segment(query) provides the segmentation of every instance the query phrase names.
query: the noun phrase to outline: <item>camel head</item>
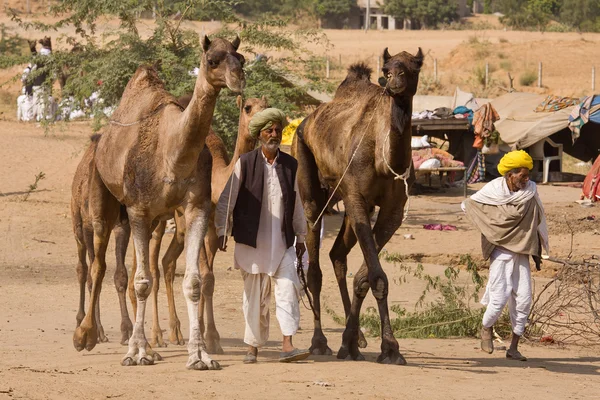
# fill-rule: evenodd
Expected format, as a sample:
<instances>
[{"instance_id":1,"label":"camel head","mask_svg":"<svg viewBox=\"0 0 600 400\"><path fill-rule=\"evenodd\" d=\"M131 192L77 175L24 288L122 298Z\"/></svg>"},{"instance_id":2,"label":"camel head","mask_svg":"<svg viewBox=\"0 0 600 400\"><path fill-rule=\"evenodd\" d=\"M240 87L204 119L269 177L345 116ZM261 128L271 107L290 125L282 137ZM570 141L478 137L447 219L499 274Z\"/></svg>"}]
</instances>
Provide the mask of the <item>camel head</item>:
<instances>
[{"instance_id":1,"label":"camel head","mask_svg":"<svg viewBox=\"0 0 600 400\"><path fill-rule=\"evenodd\" d=\"M384 64L382 69L386 82L387 91L393 96L402 95L414 96L417 90L419 73L423 63L423 54L421 48L419 48L417 54L413 55L404 51L393 56L388 52L388 48L385 48L383 55Z\"/></svg>"},{"instance_id":2,"label":"camel head","mask_svg":"<svg viewBox=\"0 0 600 400\"><path fill-rule=\"evenodd\" d=\"M47 36L43 37L45 38L39 40L39 42L42 46L51 50L52 50L51 38Z\"/></svg>"},{"instance_id":3,"label":"camel head","mask_svg":"<svg viewBox=\"0 0 600 400\"><path fill-rule=\"evenodd\" d=\"M222 88L227 87L234 92L241 93L245 85L245 77L243 67L245 60L243 56L237 52L240 44L239 35L231 42L221 38L217 38L210 40L205 34L202 44L204 53L202 58L201 67L209 84L216 88Z\"/></svg>"},{"instance_id":4,"label":"camel head","mask_svg":"<svg viewBox=\"0 0 600 400\"><path fill-rule=\"evenodd\" d=\"M262 96L261 98L249 98L244 101L240 117L241 118L240 123L241 129L239 134L245 134L247 140L256 141L256 138L252 137L249 133L248 127L251 120L254 115L259 112L269 107L268 101L266 97ZM239 109L242 101L242 96L237 96L236 103Z\"/></svg>"}]
</instances>

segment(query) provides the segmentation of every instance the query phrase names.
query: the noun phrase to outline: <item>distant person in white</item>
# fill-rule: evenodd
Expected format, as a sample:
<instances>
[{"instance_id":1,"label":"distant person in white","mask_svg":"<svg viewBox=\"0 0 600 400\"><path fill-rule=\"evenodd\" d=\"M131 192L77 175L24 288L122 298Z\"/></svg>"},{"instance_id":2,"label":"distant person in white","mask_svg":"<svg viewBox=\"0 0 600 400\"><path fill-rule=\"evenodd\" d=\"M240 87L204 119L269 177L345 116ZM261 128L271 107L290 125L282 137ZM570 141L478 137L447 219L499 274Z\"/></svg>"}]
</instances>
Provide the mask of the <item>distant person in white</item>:
<instances>
[{"instance_id":1,"label":"distant person in white","mask_svg":"<svg viewBox=\"0 0 600 400\"><path fill-rule=\"evenodd\" d=\"M513 334L510 347L506 353L506 358L521 361L528 360L518 350L519 339L524 333L532 302L531 279L529 257L532 256L536 264L536 268L540 268L542 247L548 253L548 234L543 207L535 184L529 180L529 172L533 166L532 158L523 150L508 152L498 163L498 170L502 176L488 183L479 191L463 202L463 210L482 234L482 251L485 259L490 258L489 280L481 303L487 306L482 322L481 341L481 349L489 354L493 352L492 330L504 307L508 303Z\"/></svg>"},{"instance_id":2,"label":"distant person in white","mask_svg":"<svg viewBox=\"0 0 600 400\"><path fill-rule=\"evenodd\" d=\"M217 205L215 221L221 251L226 251L227 235L232 234L235 240L234 263L236 269L240 269L244 281L243 310L246 323L244 342L249 345L244 364L256 363L258 351L268 340L269 330L269 309L272 278L276 305L276 314L283 336L282 350L279 360L285 362L302 360L310 355L310 351L294 348L291 337L298 331L300 313L298 301L300 286L295 266L297 258L301 259L306 250L304 242L307 226L296 180L297 160L279 149L283 129L287 122L284 113L278 109L268 108L254 115L249 125L250 134L259 139L261 147L240 157Z\"/></svg>"}]
</instances>

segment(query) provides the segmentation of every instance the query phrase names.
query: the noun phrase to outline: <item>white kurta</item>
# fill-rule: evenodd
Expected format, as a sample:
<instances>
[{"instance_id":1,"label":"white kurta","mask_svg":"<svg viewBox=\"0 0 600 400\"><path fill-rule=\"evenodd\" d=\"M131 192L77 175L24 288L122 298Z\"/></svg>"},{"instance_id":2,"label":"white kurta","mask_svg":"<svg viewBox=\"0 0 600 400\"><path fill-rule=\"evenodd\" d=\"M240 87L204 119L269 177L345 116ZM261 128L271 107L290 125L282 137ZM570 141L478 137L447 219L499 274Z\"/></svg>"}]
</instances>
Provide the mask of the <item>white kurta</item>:
<instances>
[{"instance_id":1,"label":"white kurta","mask_svg":"<svg viewBox=\"0 0 600 400\"><path fill-rule=\"evenodd\" d=\"M490 257L490 267L488 281L481 303L487 307L483 318L482 325L487 328L492 327L501 315L504 308L508 304L512 327L514 335L523 336L532 302L531 279L529 255L515 253L497 245ZM490 182L470 198L477 202L501 207L506 204L518 204L534 198L543 211L542 206L535 183L529 181L525 188L516 192L511 192L508 188L505 178L501 177ZM538 227L538 231L543 249L548 253L549 249L547 228L545 218L542 213L542 218ZM464 201L460 206L465 211Z\"/></svg>"},{"instance_id":2,"label":"white kurta","mask_svg":"<svg viewBox=\"0 0 600 400\"><path fill-rule=\"evenodd\" d=\"M264 162L264 180L259 227L256 248L244 244L236 243L234 255L235 267L243 270L251 274L264 273L273 276L280 264L294 263L296 258L294 248L287 249L282 227L284 212L284 205L282 191L276 169L277 159L271 166L261 152ZM229 235L232 227L231 216L235 207L240 187L241 163L239 159L235 165L233 173L220 197L216 208L215 223L218 236ZM294 183L294 188L296 195L295 207L293 215L293 227L298 243L303 243L307 230L307 226L296 179ZM225 232L225 224L226 218L229 222L226 227L229 232ZM229 216L227 216L228 202L229 200Z\"/></svg>"},{"instance_id":3,"label":"white kurta","mask_svg":"<svg viewBox=\"0 0 600 400\"><path fill-rule=\"evenodd\" d=\"M293 336L298 330L300 316L299 305L299 292L300 286L295 266L296 256L294 246L287 248L282 226L284 213L283 195L275 167L278 163L269 164L261 151L264 162L264 181L256 248L240 243L235 243L234 258L234 267L241 270L244 281L243 310L246 323L244 343L256 347L261 347L268 341L269 333L271 279L274 283L274 291L276 306L276 316L280 325L283 336ZM231 177L219 199L216 209L215 221L218 237L231 233L231 216L236 204L240 186L241 164L238 159ZM296 181L294 187L296 198L293 220L293 226L297 243L303 243L307 231L307 227ZM225 221L229 221L227 225L227 232L225 232Z\"/></svg>"}]
</instances>

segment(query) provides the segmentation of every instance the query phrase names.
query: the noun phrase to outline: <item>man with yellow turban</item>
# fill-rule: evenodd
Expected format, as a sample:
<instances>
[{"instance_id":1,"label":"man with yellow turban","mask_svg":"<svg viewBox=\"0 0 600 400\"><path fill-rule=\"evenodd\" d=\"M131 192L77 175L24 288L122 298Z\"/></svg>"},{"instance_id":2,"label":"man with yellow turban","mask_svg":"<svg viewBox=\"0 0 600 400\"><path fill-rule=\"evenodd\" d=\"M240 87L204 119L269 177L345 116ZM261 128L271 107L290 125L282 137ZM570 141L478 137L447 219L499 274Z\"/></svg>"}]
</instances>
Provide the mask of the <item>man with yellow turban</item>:
<instances>
[{"instance_id":1,"label":"man with yellow turban","mask_svg":"<svg viewBox=\"0 0 600 400\"><path fill-rule=\"evenodd\" d=\"M240 269L244 281L243 310L246 324L244 341L249 347L243 363L252 364L257 362L258 349L267 342L269 334L269 311L272 280L274 284L274 293L276 304L276 314L283 336L282 350L279 361L286 362L302 360L310 355L310 351L294 348L291 337L297 332L300 318L299 301L299 283L295 265L296 260L301 258L306 249L304 242L307 226L297 184L297 161L289 155L279 150L283 129L287 122L284 112L274 108L267 108L254 115L249 125L250 134L258 139L261 146L253 151L242 155L235 165L233 173L219 199L216 209L215 222L221 251L226 251L227 235L232 234L235 240L234 263L236 269ZM227 223L233 215L232 225Z\"/></svg>"},{"instance_id":2,"label":"man with yellow turban","mask_svg":"<svg viewBox=\"0 0 600 400\"><path fill-rule=\"evenodd\" d=\"M500 161L498 170L502 176L488 183L479 191L463 202L462 209L482 234L482 248L484 259L490 259L489 279L481 303L487 307L482 321L481 342L481 349L489 354L493 353L493 326L500 316L504 307L508 303L513 334L510 347L505 354L508 359L523 361L528 359L518 351L519 338L523 335L532 303L531 280L529 257L532 256L538 269L541 263L542 246L548 254L548 234L543 206L539 197L536 186L529 178L529 172L533 166L532 158L523 150L508 152Z\"/></svg>"}]
</instances>

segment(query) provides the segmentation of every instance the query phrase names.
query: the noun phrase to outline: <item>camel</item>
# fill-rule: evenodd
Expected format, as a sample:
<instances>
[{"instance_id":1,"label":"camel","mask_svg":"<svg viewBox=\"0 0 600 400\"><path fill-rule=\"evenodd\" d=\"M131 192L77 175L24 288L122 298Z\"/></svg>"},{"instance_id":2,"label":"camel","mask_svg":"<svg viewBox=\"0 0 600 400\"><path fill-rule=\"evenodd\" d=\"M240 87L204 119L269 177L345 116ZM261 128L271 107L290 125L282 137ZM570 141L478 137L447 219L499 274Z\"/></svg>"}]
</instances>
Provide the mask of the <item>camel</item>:
<instances>
[{"instance_id":1,"label":"camel","mask_svg":"<svg viewBox=\"0 0 600 400\"><path fill-rule=\"evenodd\" d=\"M187 368L197 370L220 369L218 362L212 360L206 352L198 321L198 306L202 284L198 266L198 261L201 245L207 230L211 204L211 157L204 145L211 124L217 97L221 89L227 87L235 92L241 92L246 84L243 69L244 57L236 51L240 44L239 36L232 42L220 38L210 39L205 35L202 41L203 52L192 100L185 111L166 90L155 69L145 66L139 67L128 83L119 106L113 115L112 123L99 139L89 182L89 210L94 233L93 242L95 258L92 264L92 292L88 312L74 333L73 342L76 350L92 350L98 340L94 313L106 267L105 256L110 233L118 218L121 205L125 205L134 241L137 267L134 279L137 307L134 328L128 344L128 351L120 363L125 366L154 364L144 330L146 301L151 292L153 284L149 263L149 245L152 232L158 222L171 216L176 208L183 207L186 224L186 270L182 285L189 316L189 332Z\"/></svg>"},{"instance_id":2,"label":"camel","mask_svg":"<svg viewBox=\"0 0 600 400\"><path fill-rule=\"evenodd\" d=\"M85 315L85 294L86 282L91 293L92 283L91 273L86 262L86 256L89 255L90 264L94 262L93 227L89 215L89 179L91 175L96 147L100 136L94 135L90 144L78 166L74 177L72 186L71 213L74 232L78 250L78 264L76 269L80 288L79 308L76 318L78 328ZM125 294L128 278L125 263L125 257L130 235L130 230L126 210L121 206L119 213L119 217L113 229L115 235L116 269L114 275L114 282L118 295L121 312L121 344L127 344L133 330L133 326L128 313ZM98 342L108 342L100 318L99 302L96 302L95 314Z\"/></svg>"},{"instance_id":3,"label":"camel","mask_svg":"<svg viewBox=\"0 0 600 400\"><path fill-rule=\"evenodd\" d=\"M330 254L346 314L346 325L337 359L364 360L359 348L359 315L362 303L370 287L378 304L382 329L381 353L376 360L381 363L402 365L406 363L391 329L387 302L388 280L378 258L379 253L401 224L407 199L406 190L414 180L414 172L411 167L411 125L412 99L417 89L419 72L423 62L423 55L421 49L414 56L404 51L391 57L386 47L383 54L384 64L382 70L386 80L385 89L370 82L371 69L363 64L352 65L345 79L338 88L332 101L317 108L298 128L293 144L293 153L298 160L298 184L310 229L306 241L309 254L308 286L314 298L315 318L311 351L317 355L331 354L321 327L320 314L320 298L322 274L319 262L319 233L321 220L317 218L327 203L327 192L321 188L320 173L326 186L333 187L339 182L338 192L342 197L345 208L344 220ZM346 283L347 267L347 255L358 240L364 256L364 261L354 278L352 303L350 299ZM380 209L375 225L371 229L370 216L376 205Z\"/></svg>"},{"instance_id":4,"label":"camel","mask_svg":"<svg viewBox=\"0 0 600 400\"><path fill-rule=\"evenodd\" d=\"M256 139L249 134L248 126L253 115L269 106L264 95L261 99L251 98L244 101L240 117L237 140L233 156L230 160L224 143L212 130L206 138L206 145L212 155L212 175L211 179L212 193L211 197L212 207L208 230L200 258L200 273L202 281L201 297L199 307L199 320L201 332L204 338L208 354L222 354L223 350L220 344L220 337L216 328L214 320L212 297L214 290L214 280L213 267L215 255L218 248L218 239L214 222L214 211L220 195L230 177L236 162L240 156L254 149L256 145ZM170 328L169 341L173 344L183 344L183 338L180 328L180 322L177 316L174 299L173 284L176 266L176 261L184 248L185 224L182 211L178 209L175 213L176 231L165 255L162 260L169 311ZM165 229L166 223L161 221L152 234L152 239L150 245L150 261L154 284L152 289L153 307L153 321L150 339L150 345L163 348L165 344L158 318L157 302L158 284L160 276L158 264L159 252ZM129 281L129 294L135 310L135 294L133 286L133 279ZM183 107L187 107L190 101L191 96L182 96L177 100ZM237 103L239 109L241 105L242 98L238 96ZM204 307L206 307L206 331L204 323ZM131 273L135 275L135 261Z\"/></svg>"}]
</instances>

